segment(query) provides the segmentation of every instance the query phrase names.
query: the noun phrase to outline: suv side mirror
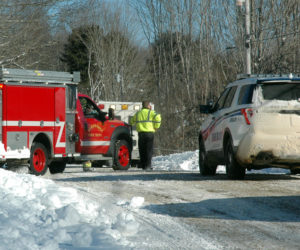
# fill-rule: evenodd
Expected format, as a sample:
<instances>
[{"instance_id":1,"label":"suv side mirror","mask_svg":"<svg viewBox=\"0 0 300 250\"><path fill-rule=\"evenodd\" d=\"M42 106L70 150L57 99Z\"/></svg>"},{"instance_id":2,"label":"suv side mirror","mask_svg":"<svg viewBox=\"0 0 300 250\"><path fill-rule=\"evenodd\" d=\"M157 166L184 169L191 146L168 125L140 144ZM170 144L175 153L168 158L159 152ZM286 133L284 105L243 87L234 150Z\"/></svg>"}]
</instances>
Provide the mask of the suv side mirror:
<instances>
[{"instance_id":1,"label":"suv side mirror","mask_svg":"<svg viewBox=\"0 0 300 250\"><path fill-rule=\"evenodd\" d=\"M211 106L209 105L200 105L200 113L204 114L208 114L211 113Z\"/></svg>"},{"instance_id":2,"label":"suv side mirror","mask_svg":"<svg viewBox=\"0 0 300 250\"><path fill-rule=\"evenodd\" d=\"M200 105L200 113L207 114L211 113L213 112L213 108L214 104L212 100L210 101L209 101L207 105Z\"/></svg>"}]
</instances>

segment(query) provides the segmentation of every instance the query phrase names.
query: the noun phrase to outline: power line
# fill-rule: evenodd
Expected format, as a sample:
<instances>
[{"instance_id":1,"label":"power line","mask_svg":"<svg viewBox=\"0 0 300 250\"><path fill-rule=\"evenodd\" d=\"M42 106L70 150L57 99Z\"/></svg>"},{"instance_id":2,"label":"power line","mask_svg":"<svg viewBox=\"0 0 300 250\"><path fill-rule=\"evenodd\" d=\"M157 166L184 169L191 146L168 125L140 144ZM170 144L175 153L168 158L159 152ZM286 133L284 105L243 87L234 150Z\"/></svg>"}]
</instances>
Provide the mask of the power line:
<instances>
[{"instance_id":1,"label":"power line","mask_svg":"<svg viewBox=\"0 0 300 250\"><path fill-rule=\"evenodd\" d=\"M270 27L267 27L260 30L261 31L266 31L270 30L268 31L275 29L273 28L277 28L285 24L287 22L283 22L282 19L279 19L275 21L267 20L270 22L266 24L270 24ZM291 26L293 24L299 24L300 20L299 19L295 19L290 22L289 23L290 25L288 26ZM251 22L255 24L257 23L255 22ZM297 20L297 23L296 22Z\"/></svg>"},{"instance_id":2,"label":"power line","mask_svg":"<svg viewBox=\"0 0 300 250\"><path fill-rule=\"evenodd\" d=\"M287 33L279 35L275 35L272 37L260 39L252 40L252 42L256 43L261 41L265 41L272 40L278 38L284 38L288 36L292 36L300 33L300 31L294 31L296 32Z\"/></svg>"}]
</instances>

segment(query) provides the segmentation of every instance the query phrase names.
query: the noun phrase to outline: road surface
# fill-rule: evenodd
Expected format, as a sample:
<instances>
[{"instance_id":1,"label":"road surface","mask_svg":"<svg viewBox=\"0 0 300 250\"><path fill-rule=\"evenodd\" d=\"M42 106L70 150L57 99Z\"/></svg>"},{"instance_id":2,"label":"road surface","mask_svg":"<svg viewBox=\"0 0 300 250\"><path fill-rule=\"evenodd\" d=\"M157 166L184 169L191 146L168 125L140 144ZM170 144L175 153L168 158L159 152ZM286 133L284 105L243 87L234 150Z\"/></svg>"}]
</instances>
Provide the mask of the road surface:
<instances>
[{"instance_id":1,"label":"road surface","mask_svg":"<svg viewBox=\"0 0 300 250\"><path fill-rule=\"evenodd\" d=\"M300 176L284 174L247 174L245 180L239 181L228 180L225 174L220 174L210 177L200 176L198 172L168 171L157 171L147 172L134 168L126 172L114 171L109 168L97 168L92 172L83 172L81 166L68 166L64 174L44 176L52 179L61 185L71 186L96 199L101 199L100 194L104 193L116 199L130 200L134 197L144 197L144 202L140 212L136 214L140 223L144 223L157 231L156 235L149 235L145 238L148 248L159 249L276 249L300 249Z\"/></svg>"}]
</instances>

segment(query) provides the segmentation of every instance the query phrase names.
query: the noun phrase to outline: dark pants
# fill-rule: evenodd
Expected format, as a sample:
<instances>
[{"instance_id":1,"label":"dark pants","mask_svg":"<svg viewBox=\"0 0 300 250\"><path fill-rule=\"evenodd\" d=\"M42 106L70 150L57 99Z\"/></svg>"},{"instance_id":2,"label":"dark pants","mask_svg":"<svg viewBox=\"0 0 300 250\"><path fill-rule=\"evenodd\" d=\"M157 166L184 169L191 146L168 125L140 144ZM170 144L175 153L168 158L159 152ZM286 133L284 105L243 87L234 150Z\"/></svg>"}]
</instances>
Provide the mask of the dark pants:
<instances>
[{"instance_id":1,"label":"dark pants","mask_svg":"<svg viewBox=\"0 0 300 250\"><path fill-rule=\"evenodd\" d=\"M154 133L150 132L139 132L138 135L138 142L140 158L140 167L144 168L151 168L151 163L153 152L154 137Z\"/></svg>"}]
</instances>

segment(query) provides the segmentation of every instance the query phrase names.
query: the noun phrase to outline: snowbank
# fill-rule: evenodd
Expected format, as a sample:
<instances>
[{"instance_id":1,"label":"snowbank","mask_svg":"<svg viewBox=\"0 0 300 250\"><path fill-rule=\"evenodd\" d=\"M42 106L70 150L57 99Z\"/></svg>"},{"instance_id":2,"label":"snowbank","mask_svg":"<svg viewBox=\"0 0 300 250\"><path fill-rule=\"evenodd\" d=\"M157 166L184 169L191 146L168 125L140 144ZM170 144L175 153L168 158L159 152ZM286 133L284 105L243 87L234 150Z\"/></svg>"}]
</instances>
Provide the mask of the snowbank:
<instances>
[{"instance_id":1,"label":"snowbank","mask_svg":"<svg viewBox=\"0 0 300 250\"><path fill-rule=\"evenodd\" d=\"M173 154L165 156L160 156L154 157L154 159L152 163L154 170L177 171L198 171L199 173L199 167L198 163L199 159L199 152L198 150L196 151L188 151L186 152ZM268 168L260 170L255 170L247 171L247 174L255 173L256 174L260 173L263 174L269 173L276 174L282 174L289 173L290 171L286 169L276 168ZM226 171L225 166L221 165L220 164L217 168L217 173L226 173Z\"/></svg>"},{"instance_id":2,"label":"snowbank","mask_svg":"<svg viewBox=\"0 0 300 250\"><path fill-rule=\"evenodd\" d=\"M189 152L179 153L173 154L165 156L159 156L155 157L152 163L154 169L156 170L177 171L175 170L183 171L181 170L188 171L197 171L199 170L198 163L198 151L187 151Z\"/></svg>"},{"instance_id":3,"label":"snowbank","mask_svg":"<svg viewBox=\"0 0 300 250\"><path fill-rule=\"evenodd\" d=\"M93 246L98 249L103 247L116 249L122 246L130 247L132 244L123 239L124 235L128 236L136 233L138 229L139 225L131 214L130 209L137 209L143 204L143 197L134 197L128 207L128 212L122 212L122 210L112 213L109 212L112 204L103 202L100 206L93 201L78 194L76 189L59 186L50 180L25 174L20 174L0 169L0 197L1 201L0 208L0 249L28 249L32 250L37 249L70 249Z\"/></svg>"}]
</instances>

